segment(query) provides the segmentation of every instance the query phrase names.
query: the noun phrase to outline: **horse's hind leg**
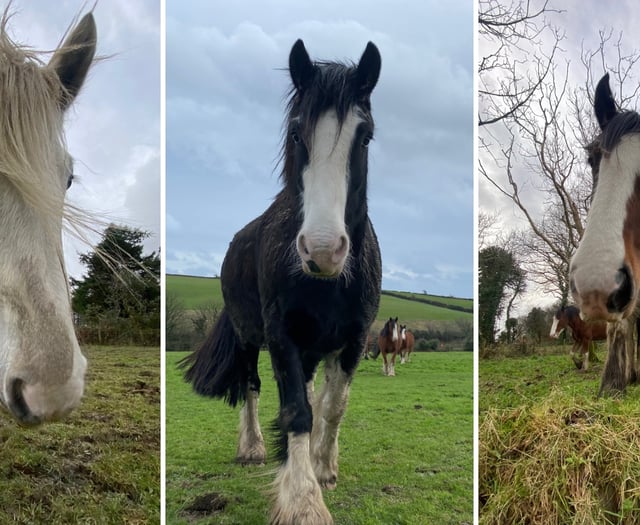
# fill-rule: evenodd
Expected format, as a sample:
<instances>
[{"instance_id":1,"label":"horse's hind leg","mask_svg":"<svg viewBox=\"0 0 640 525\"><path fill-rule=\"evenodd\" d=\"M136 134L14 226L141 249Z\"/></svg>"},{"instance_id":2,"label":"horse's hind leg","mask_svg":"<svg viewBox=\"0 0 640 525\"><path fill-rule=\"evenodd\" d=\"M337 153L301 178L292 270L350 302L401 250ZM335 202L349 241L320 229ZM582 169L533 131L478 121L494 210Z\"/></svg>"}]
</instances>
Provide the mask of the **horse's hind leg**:
<instances>
[{"instance_id":1,"label":"horse's hind leg","mask_svg":"<svg viewBox=\"0 0 640 525\"><path fill-rule=\"evenodd\" d=\"M258 415L258 405L261 383L257 370L257 366L259 354L259 348L254 346L246 345L245 350L247 357L247 362L248 384L245 403L240 412L240 424L239 439L236 456L236 461L242 464L260 464L264 463L266 454L263 436L262 435Z\"/></svg>"},{"instance_id":2,"label":"horse's hind leg","mask_svg":"<svg viewBox=\"0 0 640 525\"><path fill-rule=\"evenodd\" d=\"M345 372L339 356L336 352L325 359L325 381L322 392L314 404L313 419L313 426L311 436L311 458L313 467L317 480L323 488L334 489L336 485L338 472L338 435L339 427L346 408L349 394L349 388L353 372Z\"/></svg>"}]
</instances>

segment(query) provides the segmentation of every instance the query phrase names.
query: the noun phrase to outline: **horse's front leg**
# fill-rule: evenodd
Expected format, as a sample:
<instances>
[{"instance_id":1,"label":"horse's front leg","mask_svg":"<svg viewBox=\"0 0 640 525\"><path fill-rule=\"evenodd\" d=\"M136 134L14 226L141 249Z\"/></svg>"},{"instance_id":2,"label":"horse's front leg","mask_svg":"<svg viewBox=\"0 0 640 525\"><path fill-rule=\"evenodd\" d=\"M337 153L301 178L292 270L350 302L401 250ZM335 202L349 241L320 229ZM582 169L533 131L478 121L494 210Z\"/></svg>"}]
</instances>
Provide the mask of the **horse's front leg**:
<instances>
[{"instance_id":1,"label":"horse's front leg","mask_svg":"<svg viewBox=\"0 0 640 525\"><path fill-rule=\"evenodd\" d=\"M278 341L272 339L269 343L269 348L272 358L272 364L280 395L280 413L277 424L281 433L281 441L284 462L281 466L274 482L275 500L271 515L270 523L274 525L331 525L333 521L322 497L322 491L313 469L310 456L310 436L312 425L312 411L307 398L307 390L309 383L305 378L298 348L288 340L282 338Z\"/></svg>"},{"instance_id":2,"label":"horse's front leg","mask_svg":"<svg viewBox=\"0 0 640 525\"><path fill-rule=\"evenodd\" d=\"M607 323L607 358L604 369L598 396L605 396L610 395L615 396L623 393L631 377L632 364L631 359L635 350L635 343L633 335L634 328L628 320L616 322Z\"/></svg>"},{"instance_id":3,"label":"horse's front leg","mask_svg":"<svg viewBox=\"0 0 640 525\"><path fill-rule=\"evenodd\" d=\"M589 352L591 343L591 339L585 339L582 350L583 358L581 370L584 372L588 371L589 363Z\"/></svg>"},{"instance_id":4,"label":"horse's front leg","mask_svg":"<svg viewBox=\"0 0 640 525\"><path fill-rule=\"evenodd\" d=\"M391 376L395 376L395 364L397 353L395 350L392 354L389 365L388 370L388 375Z\"/></svg>"},{"instance_id":5,"label":"horse's front leg","mask_svg":"<svg viewBox=\"0 0 640 525\"><path fill-rule=\"evenodd\" d=\"M380 353L382 353L383 359L383 368L382 366L383 375L387 376L389 371L388 368L387 354L384 350Z\"/></svg>"},{"instance_id":6,"label":"horse's front leg","mask_svg":"<svg viewBox=\"0 0 640 525\"><path fill-rule=\"evenodd\" d=\"M343 363L340 353L336 352L328 356L325 360L325 381L323 389L314 406L314 416L311 440L311 456L313 468L318 481L323 488L334 489L336 485L338 472L338 439L339 427L347 405L350 385L358 360L347 356Z\"/></svg>"}]
</instances>

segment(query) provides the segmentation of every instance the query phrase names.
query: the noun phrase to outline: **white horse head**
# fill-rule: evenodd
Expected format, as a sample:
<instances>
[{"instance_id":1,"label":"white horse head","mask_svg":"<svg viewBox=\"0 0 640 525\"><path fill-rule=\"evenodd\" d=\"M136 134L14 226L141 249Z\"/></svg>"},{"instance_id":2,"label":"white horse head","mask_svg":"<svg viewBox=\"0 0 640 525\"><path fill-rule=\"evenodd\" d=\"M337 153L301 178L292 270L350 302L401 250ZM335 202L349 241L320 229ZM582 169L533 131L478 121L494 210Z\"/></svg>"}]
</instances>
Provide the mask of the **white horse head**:
<instances>
[{"instance_id":1,"label":"white horse head","mask_svg":"<svg viewBox=\"0 0 640 525\"><path fill-rule=\"evenodd\" d=\"M79 404L83 391L86 364L74 332L69 292L62 247L62 223L65 212L65 193L72 180L70 158L66 151L63 130L64 113L80 90L95 55L96 28L92 13L86 15L69 34L64 43L54 54L47 65L43 65L34 52L16 45L7 34L8 11L4 11L0 27L0 190L0 402L23 424L36 424L61 417Z\"/></svg>"}]
</instances>

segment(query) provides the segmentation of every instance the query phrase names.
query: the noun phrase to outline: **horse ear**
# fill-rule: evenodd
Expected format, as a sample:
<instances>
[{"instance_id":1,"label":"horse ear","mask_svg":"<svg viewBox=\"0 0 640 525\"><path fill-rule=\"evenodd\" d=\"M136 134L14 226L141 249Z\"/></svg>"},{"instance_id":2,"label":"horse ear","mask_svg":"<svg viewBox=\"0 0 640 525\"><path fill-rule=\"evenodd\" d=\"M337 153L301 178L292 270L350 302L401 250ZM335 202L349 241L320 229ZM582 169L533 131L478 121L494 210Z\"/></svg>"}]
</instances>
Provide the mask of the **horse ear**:
<instances>
[{"instance_id":1,"label":"horse ear","mask_svg":"<svg viewBox=\"0 0 640 525\"><path fill-rule=\"evenodd\" d=\"M289 70L291 78L295 87L299 91L304 91L311 83L315 74L315 68L310 58L302 40L298 39L292 47L289 58Z\"/></svg>"},{"instance_id":2,"label":"horse ear","mask_svg":"<svg viewBox=\"0 0 640 525\"><path fill-rule=\"evenodd\" d=\"M368 97L371 93L376 85L379 77L381 66L381 57L378 48L371 42L368 43L361 57L356 70L356 87L362 97Z\"/></svg>"},{"instance_id":3,"label":"horse ear","mask_svg":"<svg viewBox=\"0 0 640 525\"><path fill-rule=\"evenodd\" d=\"M606 73L598 83L596 89L594 99L594 111L600 127L602 131L610 121L617 113L616 104L611 90L609 84L609 73Z\"/></svg>"},{"instance_id":4,"label":"horse ear","mask_svg":"<svg viewBox=\"0 0 640 525\"><path fill-rule=\"evenodd\" d=\"M97 36L96 24L92 13L88 13L81 20L64 42L60 49L55 52L47 67L55 70L62 84L66 90L67 94L62 103L64 110L70 105L78 93L84 82L95 55Z\"/></svg>"}]
</instances>

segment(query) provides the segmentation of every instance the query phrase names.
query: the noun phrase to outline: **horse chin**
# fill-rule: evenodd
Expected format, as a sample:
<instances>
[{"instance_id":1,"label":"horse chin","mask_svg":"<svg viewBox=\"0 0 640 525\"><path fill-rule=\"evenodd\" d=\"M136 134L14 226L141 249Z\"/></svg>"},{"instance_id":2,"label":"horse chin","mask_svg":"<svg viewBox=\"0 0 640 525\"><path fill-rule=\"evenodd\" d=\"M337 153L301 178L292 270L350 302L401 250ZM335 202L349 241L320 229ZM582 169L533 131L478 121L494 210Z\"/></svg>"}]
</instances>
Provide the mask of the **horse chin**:
<instances>
[{"instance_id":1,"label":"horse chin","mask_svg":"<svg viewBox=\"0 0 640 525\"><path fill-rule=\"evenodd\" d=\"M339 278L342 274L345 265L342 264L335 268L331 269L322 269L316 265L311 268L308 263L303 261L302 264L302 270L304 274L310 277L323 280L335 280Z\"/></svg>"}]
</instances>

